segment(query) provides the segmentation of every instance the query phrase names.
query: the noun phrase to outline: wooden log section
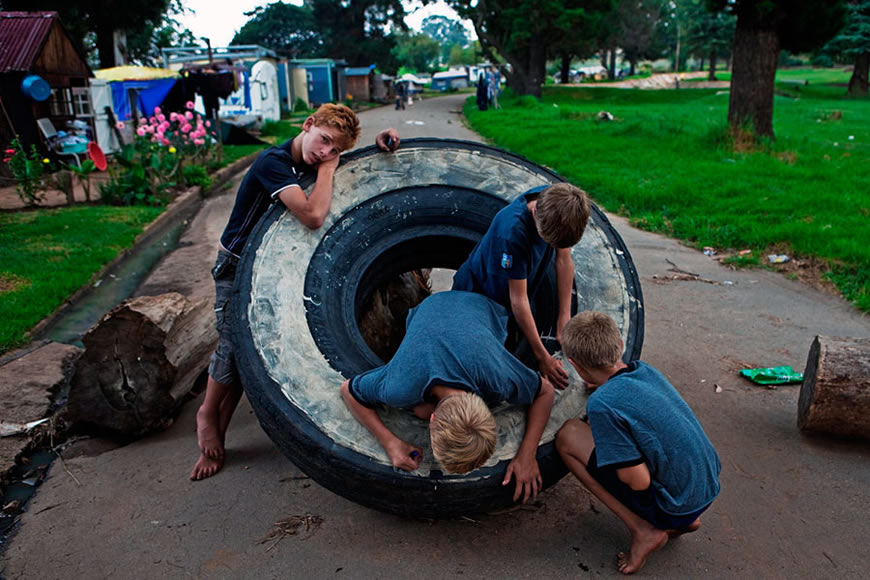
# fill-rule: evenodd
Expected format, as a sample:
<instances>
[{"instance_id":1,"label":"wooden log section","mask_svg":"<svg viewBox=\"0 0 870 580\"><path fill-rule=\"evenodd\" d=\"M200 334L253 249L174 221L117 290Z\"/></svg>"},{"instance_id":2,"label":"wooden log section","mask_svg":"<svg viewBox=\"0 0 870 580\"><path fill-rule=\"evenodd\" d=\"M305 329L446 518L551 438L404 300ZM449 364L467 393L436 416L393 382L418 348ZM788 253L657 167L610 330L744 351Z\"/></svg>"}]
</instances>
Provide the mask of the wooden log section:
<instances>
[{"instance_id":1,"label":"wooden log section","mask_svg":"<svg viewBox=\"0 0 870 580\"><path fill-rule=\"evenodd\" d=\"M213 308L208 298L192 302L179 293L168 293L157 296L145 296L126 301L111 311L83 337L85 351L78 361L69 394L68 411L72 421L85 423L125 435L140 435L169 426L179 406L191 389L198 375L206 368L217 341Z\"/></svg>"},{"instance_id":2,"label":"wooden log section","mask_svg":"<svg viewBox=\"0 0 870 580\"><path fill-rule=\"evenodd\" d=\"M870 439L870 338L858 338L817 336L810 349L798 404L798 427L804 431L827 433L840 436Z\"/></svg>"}]
</instances>

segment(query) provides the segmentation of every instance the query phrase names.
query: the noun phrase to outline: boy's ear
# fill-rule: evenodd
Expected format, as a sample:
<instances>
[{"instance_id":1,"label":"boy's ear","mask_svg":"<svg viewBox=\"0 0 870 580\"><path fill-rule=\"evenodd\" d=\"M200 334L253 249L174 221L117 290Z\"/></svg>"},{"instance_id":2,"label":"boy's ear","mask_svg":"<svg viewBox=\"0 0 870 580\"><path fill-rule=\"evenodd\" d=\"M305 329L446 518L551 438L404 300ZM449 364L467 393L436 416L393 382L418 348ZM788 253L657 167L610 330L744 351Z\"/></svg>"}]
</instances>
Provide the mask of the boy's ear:
<instances>
[{"instance_id":1,"label":"boy's ear","mask_svg":"<svg viewBox=\"0 0 870 580\"><path fill-rule=\"evenodd\" d=\"M578 373L579 375L581 367L572 359L569 356L567 359L574 368Z\"/></svg>"},{"instance_id":2,"label":"boy's ear","mask_svg":"<svg viewBox=\"0 0 870 580\"><path fill-rule=\"evenodd\" d=\"M310 130L311 128L315 126L315 117L313 116L309 116L304 122L302 126L302 130L306 132Z\"/></svg>"}]
</instances>

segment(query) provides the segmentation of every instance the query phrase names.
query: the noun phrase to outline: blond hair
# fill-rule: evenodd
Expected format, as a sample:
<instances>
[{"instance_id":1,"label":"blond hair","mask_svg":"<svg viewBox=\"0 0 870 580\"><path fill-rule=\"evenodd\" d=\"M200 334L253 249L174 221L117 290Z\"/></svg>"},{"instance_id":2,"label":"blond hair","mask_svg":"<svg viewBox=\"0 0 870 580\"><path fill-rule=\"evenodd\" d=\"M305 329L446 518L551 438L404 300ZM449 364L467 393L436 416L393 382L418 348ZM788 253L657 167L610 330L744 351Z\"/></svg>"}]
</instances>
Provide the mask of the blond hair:
<instances>
[{"instance_id":1,"label":"blond hair","mask_svg":"<svg viewBox=\"0 0 870 580\"><path fill-rule=\"evenodd\" d=\"M569 183L557 183L545 189L538 197L536 207L535 217L540 235L548 244L557 248L568 248L579 242L585 229L590 213L590 204L587 194L581 189Z\"/></svg>"},{"instance_id":2,"label":"blond hair","mask_svg":"<svg viewBox=\"0 0 870 580\"><path fill-rule=\"evenodd\" d=\"M353 147L359 139L361 131L359 120L356 114L348 106L337 104L328 103L320 106L312 116L314 120L314 126L320 127L325 126L329 127L338 131L339 135L338 140L338 146L343 150L347 150Z\"/></svg>"},{"instance_id":3,"label":"blond hair","mask_svg":"<svg viewBox=\"0 0 870 580\"><path fill-rule=\"evenodd\" d=\"M484 464L491 456L495 448L497 437L497 430L494 417L484 401L472 392L448 396L441 400L437 406L430 425L430 439L434 456L447 472L461 474L469 472Z\"/></svg>"},{"instance_id":4,"label":"blond hair","mask_svg":"<svg viewBox=\"0 0 870 580\"><path fill-rule=\"evenodd\" d=\"M562 331L561 344L564 354L578 365L585 368L594 369L615 365L621 358L622 352L622 341L620 332L614 320L609 316L603 313L594 311L586 311L579 313L569 320Z\"/></svg>"}]
</instances>

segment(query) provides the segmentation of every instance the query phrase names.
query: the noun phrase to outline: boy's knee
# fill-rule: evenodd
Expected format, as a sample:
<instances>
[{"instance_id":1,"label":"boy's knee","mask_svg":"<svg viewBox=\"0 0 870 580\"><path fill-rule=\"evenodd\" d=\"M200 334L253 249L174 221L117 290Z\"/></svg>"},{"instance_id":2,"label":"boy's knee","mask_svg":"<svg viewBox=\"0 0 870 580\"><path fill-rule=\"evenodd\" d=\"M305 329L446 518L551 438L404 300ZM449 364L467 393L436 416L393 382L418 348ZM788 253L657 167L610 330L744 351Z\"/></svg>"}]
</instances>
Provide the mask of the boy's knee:
<instances>
[{"instance_id":1,"label":"boy's knee","mask_svg":"<svg viewBox=\"0 0 870 580\"><path fill-rule=\"evenodd\" d=\"M577 445L581 431L583 422L578 419L568 419L557 432L555 441L557 450L560 454L564 454Z\"/></svg>"}]
</instances>

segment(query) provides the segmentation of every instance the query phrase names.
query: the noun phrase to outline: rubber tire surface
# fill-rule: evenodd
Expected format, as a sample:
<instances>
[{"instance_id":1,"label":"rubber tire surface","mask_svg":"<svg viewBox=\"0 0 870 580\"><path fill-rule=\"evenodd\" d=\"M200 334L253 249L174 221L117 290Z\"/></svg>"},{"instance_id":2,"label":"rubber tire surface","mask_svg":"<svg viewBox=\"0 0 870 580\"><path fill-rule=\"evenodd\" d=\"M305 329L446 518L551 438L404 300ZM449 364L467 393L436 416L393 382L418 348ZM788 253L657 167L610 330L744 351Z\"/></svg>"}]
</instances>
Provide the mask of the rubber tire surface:
<instances>
[{"instance_id":1,"label":"rubber tire surface","mask_svg":"<svg viewBox=\"0 0 870 580\"><path fill-rule=\"evenodd\" d=\"M395 470L374 438L351 417L337 390L343 380L382 363L362 340L356 324L356 309L369 291L391 275L417 267L437 266L455 269L484 232L495 212L524 191L535 186L564 180L556 174L525 159L485 145L455 140L409 139L392 155L371 146L345 155L335 175L332 210L321 230L309 231L279 204L267 212L250 237L237 270L232 309L237 361L247 396L265 432L300 469L324 487L366 506L402 515L433 518L481 512L511 505L514 485L501 486L506 466L514 455L524 428L524 410L505 406L494 409L499 429L499 444L490 463L465 476L442 475L428 445L428 426L404 411L388 409L379 412L387 426L405 440L426 449L420 471L409 473ZM639 358L643 339L643 312L640 285L627 248L601 211L595 207L583 239L573 250L578 308L606 311L616 319L626 344L625 360ZM554 447L553 436L566 418L585 414L585 396L574 373L567 391L558 391L553 414L536 452L545 488L567 473ZM533 304L542 335L552 331L554 301L545 297ZM313 185L314 176L305 176L302 184L307 190Z\"/></svg>"}]
</instances>

